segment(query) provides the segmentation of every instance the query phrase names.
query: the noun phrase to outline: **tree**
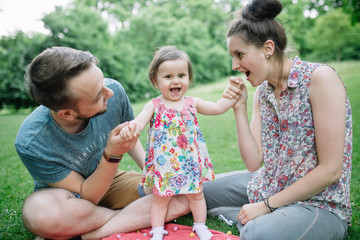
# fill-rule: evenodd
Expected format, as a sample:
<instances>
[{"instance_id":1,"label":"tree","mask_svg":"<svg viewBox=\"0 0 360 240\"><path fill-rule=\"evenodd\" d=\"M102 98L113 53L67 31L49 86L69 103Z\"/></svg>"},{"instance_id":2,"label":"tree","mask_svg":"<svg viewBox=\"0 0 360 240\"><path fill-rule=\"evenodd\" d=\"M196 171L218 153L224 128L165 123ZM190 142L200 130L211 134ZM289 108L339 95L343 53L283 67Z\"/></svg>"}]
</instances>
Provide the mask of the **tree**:
<instances>
[{"instance_id":1,"label":"tree","mask_svg":"<svg viewBox=\"0 0 360 240\"><path fill-rule=\"evenodd\" d=\"M216 29L222 27L224 32L225 26L225 20L219 17L215 25L206 13L210 14L210 7L202 4L194 4L190 1L180 1L178 2L172 1L148 7L132 17L128 28L121 32L129 42L131 41L134 47L140 49L138 60L139 65L144 66L148 66L152 58L154 50L159 47L166 45L174 45L183 50L189 55L193 63L196 75L197 82L206 82L213 81L217 78L224 75L229 72L229 66L227 62L227 55L224 40L219 40L221 34L221 39L224 39L224 33ZM211 1L203 1L209 5ZM213 27L209 27L212 23Z\"/></svg>"},{"instance_id":2,"label":"tree","mask_svg":"<svg viewBox=\"0 0 360 240\"><path fill-rule=\"evenodd\" d=\"M334 60L338 61L346 59L360 59L360 25L352 26L349 20L349 16L341 11L333 9L327 13L317 18L314 26L308 34L306 38L309 46L313 51L310 56L311 58L315 58L319 60L326 61Z\"/></svg>"},{"instance_id":3,"label":"tree","mask_svg":"<svg viewBox=\"0 0 360 240\"><path fill-rule=\"evenodd\" d=\"M322 15L327 12L331 9L336 8L342 9L343 12L349 14L351 21L353 25L360 22L360 1L358 0L312 0L310 1L306 0L302 0L308 2L307 7L308 11L316 11L318 15Z\"/></svg>"},{"instance_id":4,"label":"tree","mask_svg":"<svg viewBox=\"0 0 360 240\"><path fill-rule=\"evenodd\" d=\"M102 70L105 77L113 78L122 83L125 87L132 84L132 80L135 74L134 52L130 42L117 41L110 33L108 26L109 23L102 17L99 11L82 3L78 3L73 7L61 8L57 7L54 11L43 18L44 25L50 30L51 34L48 41L53 45L58 45L70 47L82 50L89 51L97 57L100 61L99 66Z\"/></svg>"},{"instance_id":5,"label":"tree","mask_svg":"<svg viewBox=\"0 0 360 240\"><path fill-rule=\"evenodd\" d=\"M16 109L23 107L28 107L36 104L30 98L24 85L24 77L26 72L26 68L28 64L35 55L40 52L45 44L45 37L41 34L32 34L30 37L19 30L14 36L1 37L0 42L0 108L6 106L10 106Z\"/></svg>"},{"instance_id":6,"label":"tree","mask_svg":"<svg viewBox=\"0 0 360 240\"><path fill-rule=\"evenodd\" d=\"M193 63L195 84L200 84L210 82L231 74L231 61L226 48L226 29L231 17L230 13L241 8L241 3L247 1L231 0L204 0L200 1L186 0L75 0L66 7L58 7L52 12L43 18L44 25L50 30L50 35L17 33L13 36L0 38L0 105L12 105L17 108L35 105L28 96L24 87L23 82L26 67L35 56L48 47L58 45L71 47L92 52L100 61L100 66L105 76L116 79L123 85L132 101L138 101L158 94L150 84L147 75L147 70L156 48L166 45L174 45L183 50L189 55ZM301 56L316 58L316 60L359 59L359 24L351 26L349 20L349 16L340 10L332 11L333 9L351 5L350 10L357 10L357 1L343 0L282 0L283 12L277 17L285 28L289 41L289 46L298 50ZM310 11L315 12L319 15L314 17L305 16Z\"/></svg>"},{"instance_id":7,"label":"tree","mask_svg":"<svg viewBox=\"0 0 360 240\"><path fill-rule=\"evenodd\" d=\"M304 55L308 54L311 50L308 46L305 37L307 32L313 27L315 20L309 17L304 17L304 13L307 9L308 1L301 0L303 1L284 0L282 2L283 6L283 10L278 19L284 27L287 34L288 40L288 44L289 48L293 49L298 51L300 55Z\"/></svg>"},{"instance_id":8,"label":"tree","mask_svg":"<svg viewBox=\"0 0 360 240\"><path fill-rule=\"evenodd\" d=\"M342 0L344 1L337 0L342 3L341 8L342 6L343 11L347 13L351 16L351 20L353 25L360 22L360 1L358 0Z\"/></svg>"}]
</instances>

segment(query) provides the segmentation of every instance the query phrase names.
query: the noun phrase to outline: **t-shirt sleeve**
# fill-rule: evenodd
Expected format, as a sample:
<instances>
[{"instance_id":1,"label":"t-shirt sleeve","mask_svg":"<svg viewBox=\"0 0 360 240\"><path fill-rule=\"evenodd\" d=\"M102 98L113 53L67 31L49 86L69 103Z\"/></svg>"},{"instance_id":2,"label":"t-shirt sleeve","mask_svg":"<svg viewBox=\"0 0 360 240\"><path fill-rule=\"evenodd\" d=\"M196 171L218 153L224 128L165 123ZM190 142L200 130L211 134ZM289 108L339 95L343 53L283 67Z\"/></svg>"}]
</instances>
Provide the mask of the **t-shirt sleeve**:
<instances>
[{"instance_id":1,"label":"t-shirt sleeve","mask_svg":"<svg viewBox=\"0 0 360 240\"><path fill-rule=\"evenodd\" d=\"M130 101L126 92L122 85L118 82L116 80L116 83L114 83L113 92L114 90L114 97L116 97L117 101L117 107L120 113L120 123L127 122L125 121L130 121L134 119L134 115L132 107Z\"/></svg>"},{"instance_id":2,"label":"t-shirt sleeve","mask_svg":"<svg viewBox=\"0 0 360 240\"><path fill-rule=\"evenodd\" d=\"M55 183L61 181L69 175L71 171L70 169L58 163L51 161L46 161L45 159L41 159L31 154L31 151L26 150L25 147L21 147L19 144L15 144L16 150L21 160L25 166L28 170L33 179L37 182L37 186L35 186L35 190L43 187L47 187L51 183Z\"/></svg>"}]
</instances>

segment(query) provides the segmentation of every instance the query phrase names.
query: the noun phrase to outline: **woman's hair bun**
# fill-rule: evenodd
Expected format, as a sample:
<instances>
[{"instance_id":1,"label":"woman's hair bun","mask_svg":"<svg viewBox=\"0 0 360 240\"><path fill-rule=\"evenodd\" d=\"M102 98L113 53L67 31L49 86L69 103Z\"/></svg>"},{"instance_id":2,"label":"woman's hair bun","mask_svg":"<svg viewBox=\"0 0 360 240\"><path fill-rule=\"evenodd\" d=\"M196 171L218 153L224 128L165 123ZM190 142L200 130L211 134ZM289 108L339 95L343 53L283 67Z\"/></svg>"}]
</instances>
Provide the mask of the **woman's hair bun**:
<instances>
[{"instance_id":1,"label":"woman's hair bun","mask_svg":"<svg viewBox=\"0 0 360 240\"><path fill-rule=\"evenodd\" d=\"M277 0L253 0L247 4L241 11L241 15L243 19L246 19L252 21L262 21L265 19L273 19L281 12L282 8L282 4Z\"/></svg>"}]
</instances>

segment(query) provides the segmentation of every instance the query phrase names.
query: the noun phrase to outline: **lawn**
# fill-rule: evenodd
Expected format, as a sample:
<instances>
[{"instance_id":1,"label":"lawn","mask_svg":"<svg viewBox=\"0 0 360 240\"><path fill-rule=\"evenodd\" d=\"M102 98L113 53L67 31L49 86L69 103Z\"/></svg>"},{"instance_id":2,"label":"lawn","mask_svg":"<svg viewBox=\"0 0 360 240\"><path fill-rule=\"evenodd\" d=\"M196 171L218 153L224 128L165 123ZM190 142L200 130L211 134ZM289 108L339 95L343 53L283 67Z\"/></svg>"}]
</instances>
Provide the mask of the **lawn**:
<instances>
[{"instance_id":1,"label":"lawn","mask_svg":"<svg viewBox=\"0 0 360 240\"><path fill-rule=\"evenodd\" d=\"M23 200L32 192L33 185L31 177L19 159L13 146L16 134L21 122L25 119L26 115L3 115L0 116L0 127L1 131L0 142L0 181L1 185L0 192L0 239L34 239L34 236L26 230L22 223L21 216L21 209ZM216 173L220 173L234 170L245 169L239 154L235 132L235 123L232 110L220 116L203 116L199 115L199 122L207 144L214 168ZM351 61L353 62L334 63L330 63L338 72L347 86L348 92L352 106L353 116L353 160L351 186L351 199L353 211L352 225L349 230L349 235L348 239L360 239L360 122L360 94L356 93L360 90L360 61ZM190 90L188 95L197 96L207 100L211 100L216 101L222 93L228 83L226 79L219 82L202 86L195 87ZM217 219L209 218L207 224L210 228L226 232L231 230L233 234L237 234L236 228L231 228ZM120 169L127 170L138 171L137 167L127 155L120 165ZM178 223L191 225L192 221L191 216L184 216L177 220ZM135 113L140 112L144 103L138 103L133 105ZM142 143L145 143L146 131L141 136ZM250 87L249 93L251 99L254 89Z\"/></svg>"}]
</instances>

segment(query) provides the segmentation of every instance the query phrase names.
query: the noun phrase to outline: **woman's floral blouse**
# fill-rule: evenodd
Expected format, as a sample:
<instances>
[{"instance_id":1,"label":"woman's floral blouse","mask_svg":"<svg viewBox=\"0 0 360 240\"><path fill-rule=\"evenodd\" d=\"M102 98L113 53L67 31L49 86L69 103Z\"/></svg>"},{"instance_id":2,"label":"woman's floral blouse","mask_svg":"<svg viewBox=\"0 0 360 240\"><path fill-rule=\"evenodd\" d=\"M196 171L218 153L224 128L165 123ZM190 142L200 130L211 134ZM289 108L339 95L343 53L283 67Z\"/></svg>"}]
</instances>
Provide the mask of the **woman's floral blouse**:
<instances>
[{"instance_id":1,"label":"woman's floral blouse","mask_svg":"<svg viewBox=\"0 0 360 240\"><path fill-rule=\"evenodd\" d=\"M297 181L313 169L318 165L318 158L316 148L316 142L312 109L309 97L309 88L311 81L311 74L318 67L323 65L302 61L297 56L293 62L288 81L287 87L280 95L280 105L277 104L272 86L266 80L259 88L259 99L262 130L261 134L264 162L264 166L255 173L249 183L248 188L249 201L253 203L261 201L265 198L274 195ZM308 205L318 207L333 212L341 218L349 223L351 222L350 185L352 158L352 117L350 103L348 97L346 97L346 115L345 138L342 175L339 180L308 200L296 202L296 204Z\"/></svg>"}]
</instances>

